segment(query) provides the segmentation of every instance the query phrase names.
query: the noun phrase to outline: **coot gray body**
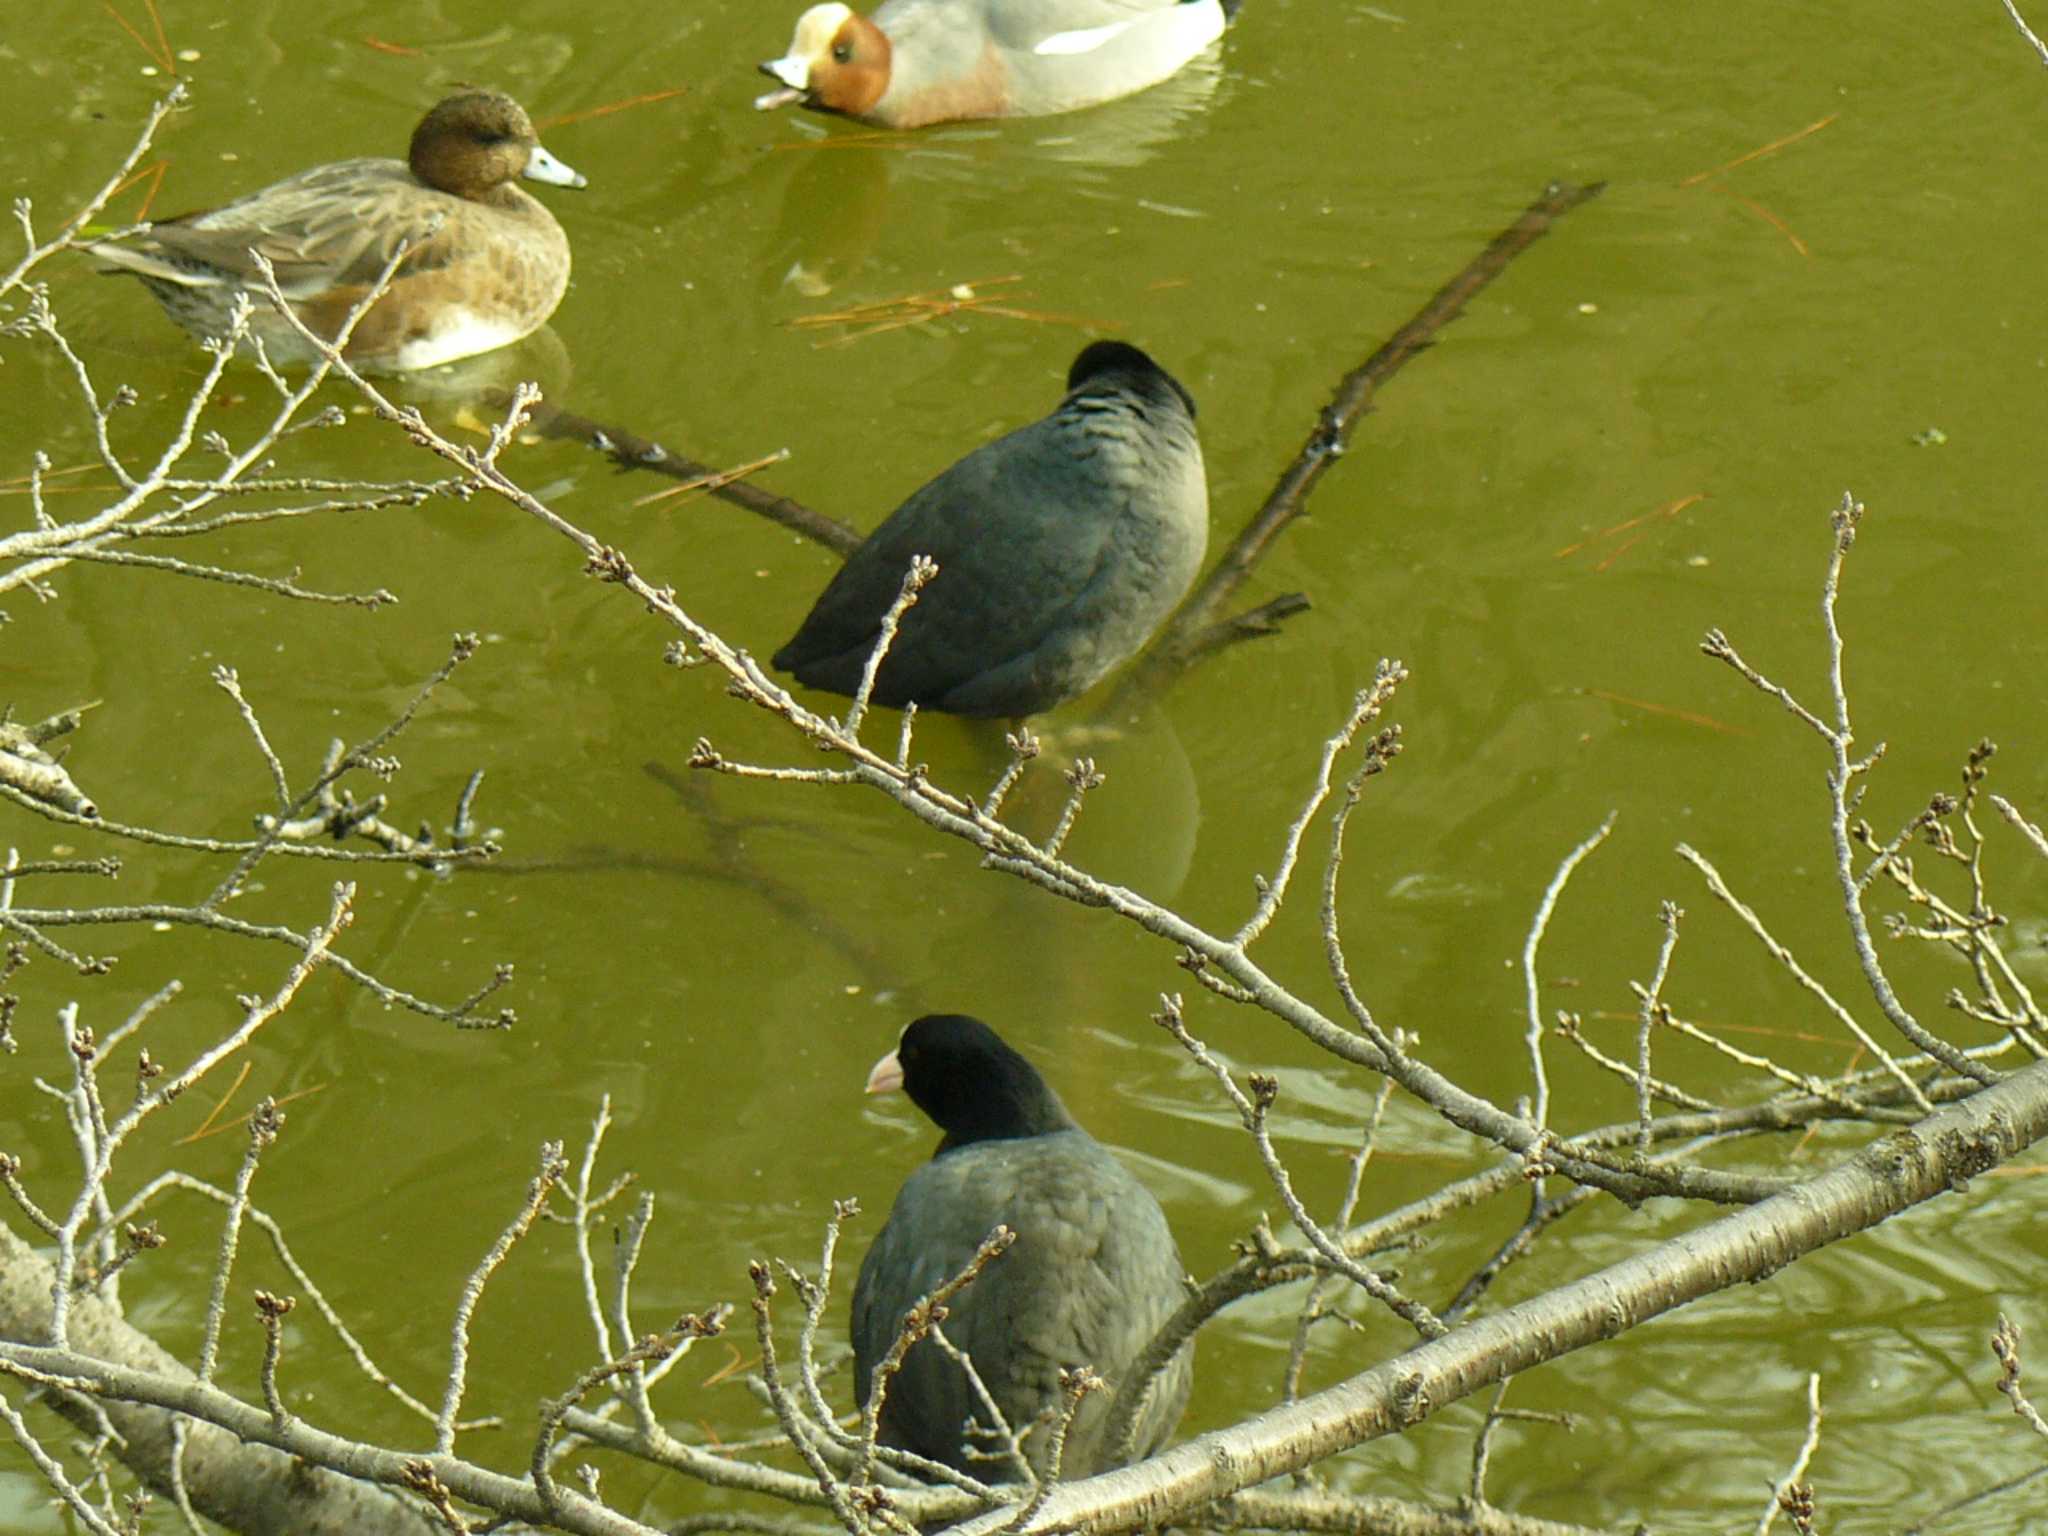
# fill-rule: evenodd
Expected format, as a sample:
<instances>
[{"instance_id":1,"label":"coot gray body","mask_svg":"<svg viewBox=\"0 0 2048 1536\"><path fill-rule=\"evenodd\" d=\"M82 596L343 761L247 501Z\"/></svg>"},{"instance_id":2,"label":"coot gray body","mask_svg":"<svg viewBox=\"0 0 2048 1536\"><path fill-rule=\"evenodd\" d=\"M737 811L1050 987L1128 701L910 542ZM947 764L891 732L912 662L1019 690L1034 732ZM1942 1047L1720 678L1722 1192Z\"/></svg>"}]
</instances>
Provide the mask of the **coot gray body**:
<instances>
[{"instance_id":1,"label":"coot gray body","mask_svg":"<svg viewBox=\"0 0 2048 1536\"><path fill-rule=\"evenodd\" d=\"M869 1092L900 1086L945 1133L935 1156L907 1179L861 1268L851 1308L857 1400L865 1407L876 1367L894 1344L907 1309L963 1267L993 1227L1008 1225L1017 1241L950 1302L944 1334L968 1356L1013 1429L1023 1431L1060 1400L1060 1369L1088 1365L1115 1386L1183 1296L1183 1266L1157 1200L1112 1155L1077 1125L1034 1068L977 1019L948 1014L917 1019L870 1076ZM879 1424L883 1441L987 1479L1015 1478L1015 1463L967 1457L965 1424L986 1418L959 1367L928 1339L914 1345L886 1394ZM1192 1350L1185 1350L1154 1383L1136 1425L1135 1450L1140 1457L1162 1446L1180 1419L1192 1381ZM1103 1443L1109 1394L1095 1394L1084 1403L1068 1436L1062 1466L1066 1476L1086 1475L1111 1464L1111 1448ZM1042 1473L1051 1442L1046 1426L1026 1439L1025 1453Z\"/></svg>"},{"instance_id":2,"label":"coot gray body","mask_svg":"<svg viewBox=\"0 0 2048 1536\"><path fill-rule=\"evenodd\" d=\"M1044 711L1086 689L1141 646L1187 591L1204 557L1208 522L1206 484L1192 399L1176 380L1139 349L1117 341L1085 347L1070 369L1066 396L1050 415L974 451L914 494L853 551L773 664L814 687L852 695L914 554L930 556L940 568L901 623L872 695L884 706L911 703L963 715L1019 718Z\"/></svg>"}]
</instances>

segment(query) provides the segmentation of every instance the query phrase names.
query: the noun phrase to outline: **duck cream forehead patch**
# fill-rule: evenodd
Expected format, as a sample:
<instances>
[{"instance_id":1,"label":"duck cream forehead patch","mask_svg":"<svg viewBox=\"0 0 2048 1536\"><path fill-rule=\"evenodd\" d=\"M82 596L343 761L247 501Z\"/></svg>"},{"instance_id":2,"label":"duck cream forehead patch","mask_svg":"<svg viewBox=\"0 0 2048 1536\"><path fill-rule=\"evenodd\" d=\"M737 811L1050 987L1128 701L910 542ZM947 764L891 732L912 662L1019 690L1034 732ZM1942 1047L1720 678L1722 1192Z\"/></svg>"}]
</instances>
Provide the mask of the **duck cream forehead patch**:
<instances>
[{"instance_id":1,"label":"duck cream forehead patch","mask_svg":"<svg viewBox=\"0 0 2048 1536\"><path fill-rule=\"evenodd\" d=\"M801 16L796 27L791 50L792 56L815 57L826 55L838 31L854 14L848 5L836 1L812 7Z\"/></svg>"}]
</instances>

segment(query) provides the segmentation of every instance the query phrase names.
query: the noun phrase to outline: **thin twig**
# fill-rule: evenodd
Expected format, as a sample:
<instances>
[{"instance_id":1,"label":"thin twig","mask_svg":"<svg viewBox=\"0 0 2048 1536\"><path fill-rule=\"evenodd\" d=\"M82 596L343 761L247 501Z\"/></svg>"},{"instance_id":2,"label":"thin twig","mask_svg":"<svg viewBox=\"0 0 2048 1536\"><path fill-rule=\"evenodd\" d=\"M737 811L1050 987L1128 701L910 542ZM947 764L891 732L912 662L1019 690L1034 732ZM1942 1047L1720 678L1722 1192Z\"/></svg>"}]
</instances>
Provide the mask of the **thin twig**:
<instances>
[{"instance_id":1,"label":"thin twig","mask_svg":"<svg viewBox=\"0 0 2048 1536\"><path fill-rule=\"evenodd\" d=\"M2037 1434L2048 1439L2048 1423L2021 1390L2021 1332L2019 1326L2002 1313L1992 1339L1993 1352L2001 1367L1998 1390L2007 1397L2015 1412Z\"/></svg>"},{"instance_id":2,"label":"thin twig","mask_svg":"<svg viewBox=\"0 0 2048 1536\"><path fill-rule=\"evenodd\" d=\"M1806 1435L1792 1465L1774 1487L1769 1505L1755 1526L1756 1536L1767 1536L1780 1513L1792 1513L1803 1533L1812 1531L1812 1491L1802 1481L1812 1457L1818 1447L1823 1416L1821 1402L1819 1373L1810 1373L1807 1384L1808 1420Z\"/></svg>"},{"instance_id":3,"label":"thin twig","mask_svg":"<svg viewBox=\"0 0 2048 1536\"><path fill-rule=\"evenodd\" d=\"M1234 1103L1286 1208L1300 1230L1327 1263L1408 1324L1425 1340L1441 1337L1450 1330L1421 1303L1401 1294L1389 1281L1353 1259L1311 1216L1293 1188L1292 1179L1271 1140L1267 1118L1279 1092L1277 1080L1261 1074L1250 1074L1250 1095L1238 1087L1229 1069L1186 1029L1178 997L1167 997L1154 1021L1170 1031L1192 1058L1214 1076Z\"/></svg>"},{"instance_id":4,"label":"thin twig","mask_svg":"<svg viewBox=\"0 0 2048 1536\"><path fill-rule=\"evenodd\" d=\"M1650 1036L1662 1005L1661 993L1677 943L1679 927L1684 911L1673 902L1667 901L1660 904L1660 922L1664 930L1651 981L1641 992L1639 1007L1636 1086L1640 1132L1637 1144L1638 1151L1647 1153L1651 1144L1652 1126L1651 1096L1652 1085Z\"/></svg>"},{"instance_id":5,"label":"thin twig","mask_svg":"<svg viewBox=\"0 0 2048 1536\"><path fill-rule=\"evenodd\" d=\"M2017 29L2036 52L2044 66L2048 68L2048 44L2035 34L2025 21L2012 0L2001 0L2008 15Z\"/></svg>"},{"instance_id":6,"label":"thin twig","mask_svg":"<svg viewBox=\"0 0 2048 1536\"><path fill-rule=\"evenodd\" d=\"M452 1329L450 1361L441 1407L435 1425L435 1455L452 1454L461 1402L466 1386L470 1325L486 1284L539 1215L551 1190L568 1172L561 1142L544 1142L540 1152L538 1169L528 1186L526 1197L518 1213L502 1232L464 1284Z\"/></svg>"},{"instance_id":7,"label":"thin twig","mask_svg":"<svg viewBox=\"0 0 2048 1536\"><path fill-rule=\"evenodd\" d=\"M1712 863L1688 845L1680 843L1675 852L1701 872L1711 893L1737 916L1767 950L1803 988L1816 997L1856 1040L1879 1061L1924 1115L1931 1107L1920 1086L1908 1072L1817 979L1810 975L1787 948L1772 935L1754 911L1734 895Z\"/></svg>"},{"instance_id":8,"label":"thin twig","mask_svg":"<svg viewBox=\"0 0 2048 1536\"><path fill-rule=\"evenodd\" d=\"M1601 845L1611 833L1619 813L1611 810L1597 829L1567 854L1552 876L1533 918L1523 946L1522 963L1527 1015L1524 1044L1529 1052L1534 1093L1530 1116L1531 1125L1540 1130L1548 1125L1549 1086L1541 1049L1543 1027L1540 1015L1539 986L1536 964L1540 946L1560 896L1580 863Z\"/></svg>"}]
</instances>

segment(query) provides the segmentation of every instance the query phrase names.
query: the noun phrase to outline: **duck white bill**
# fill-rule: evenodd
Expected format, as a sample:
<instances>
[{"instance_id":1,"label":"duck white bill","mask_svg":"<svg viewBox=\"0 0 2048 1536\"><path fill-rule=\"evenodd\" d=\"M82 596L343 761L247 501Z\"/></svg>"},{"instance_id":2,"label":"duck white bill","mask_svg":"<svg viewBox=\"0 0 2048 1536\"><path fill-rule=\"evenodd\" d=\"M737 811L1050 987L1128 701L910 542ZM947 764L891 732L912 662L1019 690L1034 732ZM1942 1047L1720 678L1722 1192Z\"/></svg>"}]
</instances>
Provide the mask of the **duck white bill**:
<instances>
[{"instance_id":1,"label":"duck white bill","mask_svg":"<svg viewBox=\"0 0 2048 1536\"><path fill-rule=\"evenodd\" d=\"M527 179L574 188L586 188L588 179L564 163L543 147L535 144L523 174Z\"/></svg>"},{"instance_id":2,"label":"duck white bill","mask_svg":"<svg viewBox=\"0 0 2048 1536\"><path fill-rule=\"evenodd\" d=\"M900 1090L903 1084L903 1070L896 1051L891 1051L877 1062L870 1073L865 1086L865 1093L874 1094Z\"/></svg>"},{"instance_id":3,"label":"duck white bill","mask_svg":"<svg viewBox=\"0 0 2048 1536\"><path fill-rule=\"evenodd\" d=\"M804 100L807 93L801 89L786 87L762 94L754 100L755 109L763 111L772 110L799 103Z\"/></svg>"},{"instance_id":4,"label":"duck white bill","mask_svg":"<svg viewBox=\"0 0 2048 1536\"><path fill-rule=\"evenodd\" d=\"M763 62L759 67L760 72L779 80L785 86L798 91L808 91L811 62L808 57L793 54Z\"/></svg>"}]
</instances>

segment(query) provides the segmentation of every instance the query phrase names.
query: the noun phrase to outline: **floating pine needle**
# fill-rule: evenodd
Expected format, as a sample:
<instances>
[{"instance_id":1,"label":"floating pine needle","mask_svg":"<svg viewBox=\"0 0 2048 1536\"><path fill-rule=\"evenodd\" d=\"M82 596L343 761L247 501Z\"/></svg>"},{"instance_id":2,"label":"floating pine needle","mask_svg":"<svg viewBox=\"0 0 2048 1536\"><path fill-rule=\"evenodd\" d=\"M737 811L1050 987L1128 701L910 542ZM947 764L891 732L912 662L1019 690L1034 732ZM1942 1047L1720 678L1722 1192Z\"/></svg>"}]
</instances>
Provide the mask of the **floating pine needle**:
<instances>
[{"instance_id":1,"label":"floating pine needle","mask_svg":"<svg viewBox=\"0 0 2048 1536\"><path fill-rule=\"evenodd\" d=\"M1596 572L1606 571L1626 552L1640 542L1641 534L1637 533L1630 536L1619 544L1601 561L1594 568Z\"/></svg>"},{"instance_id":2,"label":"floating pine needle","mask_svg":"<svg viewBox=\"0 0 2048 1536\"><path fill-rule=\"evenodd\" d=\"M705 1387L715 1386L729 1379L736 1374L751 1367L755 1362L755 1357L744 1355L738 1347L729 1340L724 1342L730 1356L728 1361L705 1378L701 1384Z\"/></svg>"},{"instance_id":3,"label":"floating pine needle","mask_svg":"<svg viewBox=\"0 0 2048 1536\"><path fill-rule=\"evenodd\" d=\"M209 1113L207 1119L199 1128L179 1139L177 1145L186 1145L245 1126L250 1117L247 1112L231 1120L219 1121L220 1116L249 1075L252 1064L245 1062L234 1084ZM281 1096L273 1096L273 1103L279 1108L323 1091L327 1084L318 1084Z\"/></svg>"},{"instance_id":4,"label":"floating pine needle","mask_svg":"<svg viewBox=\"0 0 2048 1536\"><path fill-rule=\"evenodd\" d=\"M67 486L45 486L43 495L52 498L66 495L105 495L119 490L118 485L108 484L87 484ZM12 483L0 486L0 496L15 496L32 494L27 488Z\"/></svg>"},{"instance_id":5,"label":"floating pine needle","mask_svg":"<svg viewBox=\"0 0 2048 1536\"><path fill-rule=\"evenodd\" d=\"M143 172L137 172L138 176L144 174L149 175L149 183L135 214L136 223L147 220L169 167L169 160L160 159Z\"/></svg>"},{"instance_id":6,"label":"floating pine needle","mask_svg":"<svg viewBox=\"0 0 2048 1536\"><path fill-rule=\"evenodd\" d=\"M1757 200L1724 187L1722 191L1739 202L1751 212L1784 235L1798 253L1804 257L1810 256L1810 251L1806 243L1778 216Z\"/></svg>"},{"instance_id":7,"label":"floating pine needle","mask_svg":"<svg viewBox=\"0 0 2048 1536\"><path fill-rule=\"evenodd\" d=\"M1649 713L1666 717L1724 734L1747 736L1754 734L1750 729L1730 724L1705 715L1661 705L1600 689L1585 689L1586 696Z\"/></svg>"},{"instance_id":8,"label":"floating pine needle","mask_svg":"<svg viewBox=\"0 0 2048 1536\"><path fill-rule=\"evenodd\" d=\"M869 328L837 340L848 341L863 335L953 313L990 302L976 291L1021 283L1022 274L1011 274L859 305L822 314L796 317L787 323L798 329L859 326Z\"/></svg>"},{"instance_id":9,"label":"floating pine needle","mask_svg":"<svg viewBox=\"0 0 2048 1536\"><path fill-rule=\"evenodd\" d=\"M541 120L536 123L536 132L546 132L564 126L606 116L632 108L674 98L689 93L686 85L663 90L650 92L576 112Z\"/></svg>"},{"instance_id":10,"label":"floating pine needle","mask_svg":"<svg viewBox=\"0 0 2048 1536\"><path fill-rule=\"evenodd\" d=\"M252 1070L253 1063L245 1060L240 1065L234 1081L217 1101L197 1129L184 1138L184 1142L192 1142L214 1134L215 1122L242 1087Z\"/></svg>"},{"instance_id":11,"label":"floating pine needle","mask_svg":"<svg viewBox=\"0 0 2048 1536\"><path fill-rule=\"evenodd\" d=\"M182 1145L234 1130L247 1124L250 1116L246 1113L232 1120L198 1130L181 1139L177 1144ZM322 1083L281 1095L272 1095L272 1103L279 1108L324 1091L327 1084Z\"/></svg>"},{"instance_id":12,"label":"floating pine needle","mask_svg":"<svg viewBox=\"0 0 2048 1536\"><path fill-rule=\"evenodd\" d=\"M134 216L127 222L138 223L146 220L169 166L169 160L160 158L133 171L106 195L107 204L140 182L148 180L150 184ZM85 226L84 235L95 238L111 231L115 225L95 221Z\"/></svg>"},{"instance_id":13,"label":"floating pine needle","mask_svg":"<svg viewBox=\"0 0 2048 1536\"><path fill-rule=\"evenodd\" d=\"M78 494L117 489L113 486L84 485L64 487L52 487L50 481L92 471L100 467L89 462L64 468L44 471L41 477L46 494ZM34 477L26 474L0 479L0 495L22 495L31 493Z\"/></svg>"},{"instance_id":14,"label":"floating pine needle","mask_svg":"<svg viewBox=\"0 0 2048 1536\"><path fill-rule=\"evenodd\" d=\"M178 75L175 57L168 43L160 12L154 0L143 0L155 36L153 42L115 8L110 0L102 0L103 9L137 42L156 65L172 76Z\"/></svg>"},{"instance_id":15,"label":"floating pine needle","mask_svg":"<svg viewBox=\"0 0 2048 1536\"><path fill-rule=\"evenodd\" d=\"M1002 287L1024 281L1018 273L861 305L824 314L798 317L788 322L794 328L850 327L846 334L813 343L816 348L848 345L866 337L962 313L972 313L1113 332L1122 328L1118 323L1080 316L1014 308L996 302L996 297L1029 297L1029 294L990 296L980 290Z\"/></svg>"},{"instance_id":16,"label":"floating pine needle","mask_svg":"<svg viewBox=\"0 0 2048 1536\"><path fill-rule=\"evenodd\" d=\"M1657 520L1671 521L1681 512L1704 500L1704 493L1694 493L1617 524L1609 526L1586 538L1558 550L1554 558L1566 558L1582 551L1594 544L1621 534L1633 532L1645 524ZM1608 554L1594 569L1606 570L1618 556L1637 541L1639 533Z\"/></svg>"},{"instance_id":17,"label":"floating pine needle","mask_svg":"<svg viewBox=\"0 0 2048 1536\"><path fill-rule=\"evenodd\" d=\"M710 494L739 481L766 467L786 461L791 452L785 447L771 454L727 470L709 472L633 501L628 505L637 509L690 493Z\"/></svg>"},{"instance_id":18,"label":"floating pine needle","mask_svg":"<svg viewBox=\"0 0 2048 1536\"><path fill-rule=\"evenodd\" d=\"M366 46L381 52L402 57L422 57L422 50L382 39L374 35L365 35L363 40Z\"/></svg>"},{"instance_id":19,"label":"floating pine needle","mask_svg":"<svg viewBox=\"0 0 2048 1536\"><path fill-rule=\"evenodd\" d=\"M1757 1025L1718 1023L1701 1019L1688 1019L1687 1022L1717 1035L1761 1037L1822 1046L1838 1046L1843 1043L1839 1037L1806 1030ZM1633 1027L1641 1021L1638 1013L1611 1010L1595 1010L1585 1016L1590 1019ZM1861 1047L1856 1046L1847 1069L1854 1070L1856 1055L1860 1055Z\"/></svg>"},{"instance_id":20,"label":"floating pine needle","mask_svg":"<svg viewBox=\"0 0 2048 1536\"><path fill-rule=\"evenodd\" d=\"M174 54L168 39L159 7L155 0L144 0L145 8L149 16L158 47L161 51L166 71L172 74L176 74Z\"/></svg>"},{"instance_id":21,"label":"floating pine needle","mask_svg":"<svg viewBox=\"0 0 2048 1536\"><path fill-rule=\"evenodd\" d=\"M1752 161L1774 153L1832 124L1841 114L1834 113L1799 130L1748 152L1712 169L1700 172L1681 181L1680 187L1689 187L1721 175Z\"/></svg>"}]
</instances>

